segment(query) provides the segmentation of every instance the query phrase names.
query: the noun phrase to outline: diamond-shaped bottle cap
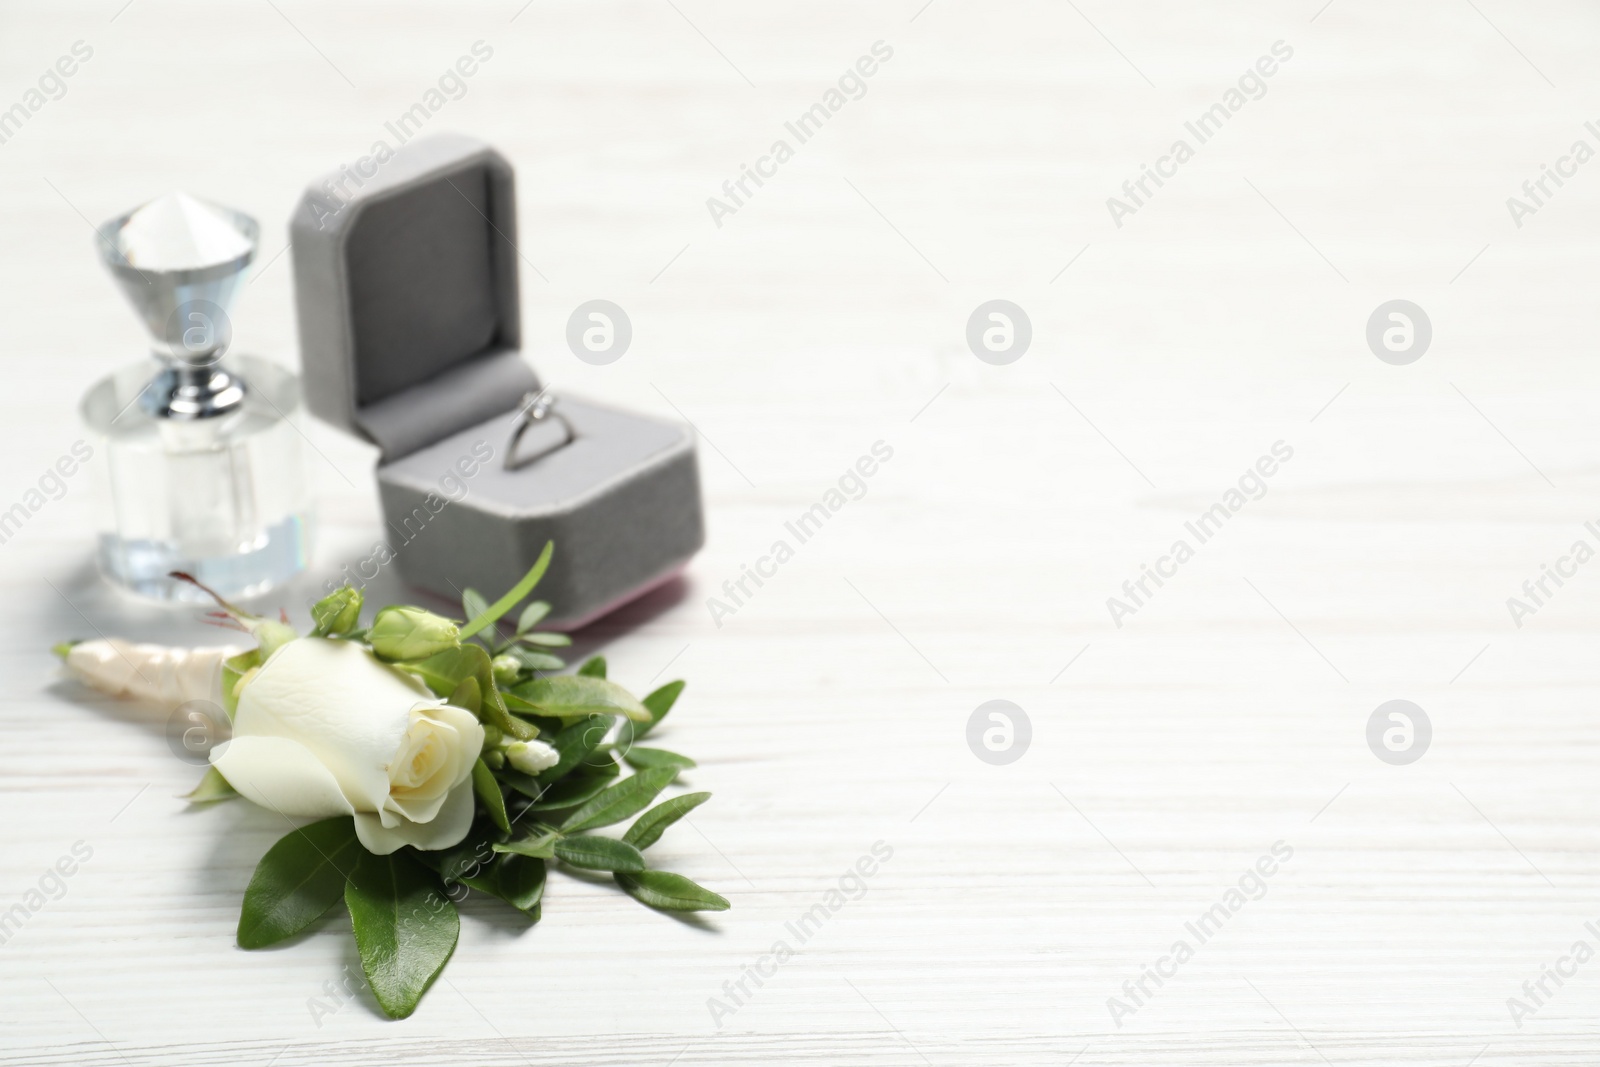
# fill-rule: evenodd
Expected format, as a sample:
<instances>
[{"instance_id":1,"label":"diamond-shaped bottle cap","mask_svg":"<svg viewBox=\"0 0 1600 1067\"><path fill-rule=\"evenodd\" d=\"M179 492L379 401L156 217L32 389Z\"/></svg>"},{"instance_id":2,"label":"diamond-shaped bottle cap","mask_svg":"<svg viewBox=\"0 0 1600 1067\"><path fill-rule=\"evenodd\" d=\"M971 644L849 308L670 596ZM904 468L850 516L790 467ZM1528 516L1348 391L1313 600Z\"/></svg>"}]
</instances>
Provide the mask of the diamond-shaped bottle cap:
<instances>
[{"instance_id":1,"label":"diamond-shaped bottle cap","mask_svg":"<svg viewBox=\"0 0 1600 1067\"><path fill-rule=\"evenodd\" d=\"M259 226L249 215L175 191L104 224L98 232L101 256L148 330L157 354L188 366L206 367L220 358L231 336L226 311L255 255Z\"/></svg>"}]
</instances>

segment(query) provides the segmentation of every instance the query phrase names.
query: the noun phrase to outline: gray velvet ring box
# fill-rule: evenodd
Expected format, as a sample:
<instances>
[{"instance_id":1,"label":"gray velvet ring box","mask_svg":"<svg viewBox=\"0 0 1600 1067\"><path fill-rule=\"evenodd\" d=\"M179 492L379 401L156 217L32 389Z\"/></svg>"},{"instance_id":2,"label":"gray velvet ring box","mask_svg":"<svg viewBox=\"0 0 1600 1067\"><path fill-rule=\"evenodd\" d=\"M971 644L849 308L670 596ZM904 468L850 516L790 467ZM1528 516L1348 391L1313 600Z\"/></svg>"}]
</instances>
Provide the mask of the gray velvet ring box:
<instances>
[{"instance_id":1,"label":"gray velvet ring box","mask_svg":"<svg viewBox=\"0 0 1600 1067\"><path fill-rule=\"evenodd\" d=\"M704 532L694 438L682 425L560 395L555 408L569 423L574 439L557 448L563 429L549 418L527 428L516 445L517 457L538 457L509 469L505 462L523 397L541 386L521 355L513 168L497 151L474 139L447 133L406 144L368 177L347 170L310 186L292 216L291 241L306 404L314 414L379 446L379 495L402 579L455 603L469 586L493 599L514 585L535 562L547 541L555 541L554 561L536 596L552 604L551 624L575 629L646 591L678 572L703 544Z\"/></svg>"}]
</instances>

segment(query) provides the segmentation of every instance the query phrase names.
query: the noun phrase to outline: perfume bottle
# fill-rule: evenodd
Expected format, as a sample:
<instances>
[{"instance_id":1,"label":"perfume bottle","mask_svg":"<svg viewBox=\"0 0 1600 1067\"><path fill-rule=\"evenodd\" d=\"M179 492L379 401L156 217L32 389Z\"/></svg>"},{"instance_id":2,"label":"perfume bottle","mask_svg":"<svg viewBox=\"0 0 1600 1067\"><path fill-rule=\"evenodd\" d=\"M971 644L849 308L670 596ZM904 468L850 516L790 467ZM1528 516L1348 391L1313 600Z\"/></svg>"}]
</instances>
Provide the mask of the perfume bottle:
<instances>
[{"instance_id":1,"label":"perfume bottle","mask_svg":"<svg viewBox=\"0 0 1600 1067\"><path fill-rule=\"evenodd\" d=\"M278 586L304 568L309 548L310 508L298 430L288 419L300 406L299 384L293 374L264 359L227 354L232 332L227 310L256 254L258 224L243 213L174 192L101 226L98 243L104 262L148 330L154 361L126 367L97 382L82 399L82 417L100 442L103 510L98 538L98 563L109 581L147 598L201 600L201 590L168 577L173 570L187 572L225 597L251 597Z\"/></svg>"}]
</instances>

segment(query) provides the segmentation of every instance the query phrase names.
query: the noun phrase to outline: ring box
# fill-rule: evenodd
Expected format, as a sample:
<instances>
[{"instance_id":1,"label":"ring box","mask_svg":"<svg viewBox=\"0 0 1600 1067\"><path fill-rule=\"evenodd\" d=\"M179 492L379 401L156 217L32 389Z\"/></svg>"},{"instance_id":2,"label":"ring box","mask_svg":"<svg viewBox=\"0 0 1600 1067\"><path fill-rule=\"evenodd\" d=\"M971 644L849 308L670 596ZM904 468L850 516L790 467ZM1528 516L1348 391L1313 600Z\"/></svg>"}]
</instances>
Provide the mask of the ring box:
<instances>
[{"instance_id":1,"label":"ring box","mask_svg":"<svg viewBox=\"0 0 1600 1067\"><path fill-rule=\"evenodd\" d=\"M704 527L694 437L680 424L561 395L555 409L571 428L572 441L556 448L562 426L551 417L528 426L517 441L517 455L538 457L507 470L506 455L525 396L541 389L535 373L521 357L516 213L512 166L497 151L476 139L446 133L407 143L384 162L343 170L309 186L292 216L290 231L301 360L307 405L314 415L375 444L381 453L376 473L395 563L404 581L456 603L469 586L494 599L527 573L548 540L556 543L554 560L536 595L552 604L551 624L576 629L677 574L704 542Z\"/></svg>"}]
</instances>

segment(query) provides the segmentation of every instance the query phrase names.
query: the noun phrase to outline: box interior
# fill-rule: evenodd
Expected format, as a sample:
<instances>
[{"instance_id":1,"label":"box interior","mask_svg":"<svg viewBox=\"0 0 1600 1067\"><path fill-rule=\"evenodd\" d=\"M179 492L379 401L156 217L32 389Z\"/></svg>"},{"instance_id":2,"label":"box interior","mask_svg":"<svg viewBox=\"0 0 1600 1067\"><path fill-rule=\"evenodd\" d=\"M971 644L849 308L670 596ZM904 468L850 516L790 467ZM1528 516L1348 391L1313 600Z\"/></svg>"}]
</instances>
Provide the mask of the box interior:
<instances>
[{"instance_id":1,"label":"box interior","mask_svg":"<svg viewBox=\"0 0 1600 1067\"><path fill-rule=\"evenodd\" d=\"M478 166L442 176L367 205L350 232L345 247L357 404L364 407L385 400L507 342L496 300L496 249L502 242L491 240L489 179L483 167Z\"/></svg>"},{"instance_id":2,"label":"box interior","mask_svg":"<svg viewBox=\"0 0 1600 1067\"><path fill-rule=\"evenodd\" d=\"M323 193L335 178L307 190L292 222L296 293L308 406L321 417L358 433L379 446L386 459L402 456L517 406L525 393L538 388L537 376L521 357L514 175L509 163L481 141L443 133L405 145L383 169L340 204L332 207Z\"/></svg>"},{"instance_id":3,"label":"box interior","mask_svg":"<svg viewBox=\"0 0 1600 1067\"><path fill-rule=\"evenodd\" d=\"M474 508L520 519L571 506L572 502L604 490L619 479L648 468L651 458L685 442L687 432L676 424L563 396L558 409L574 427L574 441L517 469L505 470L504 463L515 421L515 412L504 413L382 466L379 470L382 479L423 493L436 492L445 497L460 497L460 489L448 490L463 483ZM519 441L518 454L531 456L561 435L557 424L532 426ZM484 445L493 449L492 458L483 460Z\"/></svg>"}]
</instances>

